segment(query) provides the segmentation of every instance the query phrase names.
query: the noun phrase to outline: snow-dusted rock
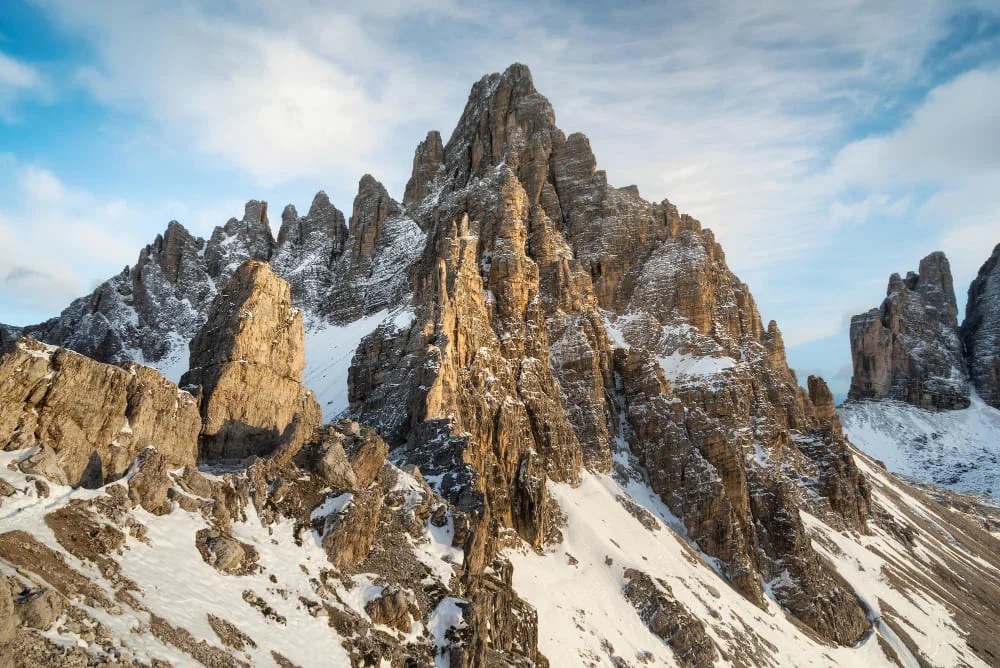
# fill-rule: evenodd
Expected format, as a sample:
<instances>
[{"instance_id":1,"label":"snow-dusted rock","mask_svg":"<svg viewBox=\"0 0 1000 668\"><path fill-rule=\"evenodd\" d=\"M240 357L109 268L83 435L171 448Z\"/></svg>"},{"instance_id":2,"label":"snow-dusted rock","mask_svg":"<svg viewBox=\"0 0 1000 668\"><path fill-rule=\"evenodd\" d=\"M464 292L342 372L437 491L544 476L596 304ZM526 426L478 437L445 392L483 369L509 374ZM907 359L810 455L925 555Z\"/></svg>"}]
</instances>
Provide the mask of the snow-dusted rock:
<instances>
[{"instance_id":1,"label":"snow-dusted rock","mask_svg":"<svg viewBox=\"0 0 1000 668\"><path fill-rule=\"evenodd\" d=\"M961 329L961 335L968 358L968 367L973 385L981 398L990 406L1000 409L1000 243L983 265L969 288L965 320Z\"/></svg>"},{"instance_id":2,"label":"snow-dusted rock","mask_svg":"<svg viewBox=\"0 0 1000 668\"><path fill-rule=\"evenodd\" d=\"M849 397L853 399L893 399L934 410L965 408L969 406L969 387L967 379L967 367L958 333L957 310L949 262L942 252L935 252L922 259L918 273L909 272L904 280L897 274L891 275L886 297L880 307L852 318L850 334L854 369Z\"/></svg>"}]
</instances>

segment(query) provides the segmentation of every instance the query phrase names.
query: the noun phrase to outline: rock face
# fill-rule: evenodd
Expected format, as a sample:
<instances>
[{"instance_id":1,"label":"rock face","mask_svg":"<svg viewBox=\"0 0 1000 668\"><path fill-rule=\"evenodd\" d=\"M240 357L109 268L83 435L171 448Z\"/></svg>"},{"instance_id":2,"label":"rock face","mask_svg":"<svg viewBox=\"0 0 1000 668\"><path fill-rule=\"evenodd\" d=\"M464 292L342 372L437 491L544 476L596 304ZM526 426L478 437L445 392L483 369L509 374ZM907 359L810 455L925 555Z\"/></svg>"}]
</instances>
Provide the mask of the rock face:
<instances>
[{"instance_id":1,"label":"rock face","mask_svg":"<svg viewBox=\"0 0 1000 668\"><path fill-rule=\"evenodd\" d=\"M199 393L203 426L200 441L200 457L206 460L239 459L253 455L268 455L283 447L293 455L321 421L320 410L313 394L301 386L304 363L302 312L292 306L289 284L276 276L266 262L247 261L239 267L217 296L209 312L208 321L191 343L191 369L182 377L181 384Z\"/></svg>"},{"instance_id":2,"label":"rock face","mask_svg":"<svg viewBox=\"0 0 1000 668\"><path fill-rule=\"evenodd\" d=\"M983 264L969 289L965 320L961 329L961 336L965 349L972 383L980 397L991 406L1000 409L1000 245L998 245L988 260Z\"/></svg>"},{"instance_id":3,"label":"rock face","mask_svg":"<svg viewBox=\"0 0 1000 668\"><path fill-rule=\"evenodd\" d=\"M23 338L0 357L0 444L6 449L40 446L54 453L53 462L65 477L59 480L55 469L43 467L40 459L35 472L55 478L56 482L96 487L122 476L140 450L152 444L172 468L192 464L196 461L199 422L197 405L193 397L165 379L155 370L132 363L120 367L101 363L74 352Z\"/></svg>"},{"instance_id":4,"label":"rock face","mask_svg":"<svg viewBox=\"0 0 1000 668\"><path fill-rule=\"evenodd\" d=\"M932 410L966 409L970 403L966 364L958 332L957 311L949 263L943 253L935 252L921 260L918 273L909 272L904 280L896 273L890 279L886 298L880 307L852 318L850 334L854 371L849 396L852 400L877 399L894 399Z\"/></svg>"},{"instance_id":5,"label":"rock face","mask_svg":"<svg viewBox=\"0 0 1000 668\"><path fill-rule=\"evenodd\" d=\"M628 568L623 575L627 583L623 592L625 597L636 609L651 631L669 644L674 651L680 666L703 667L714 665L717 655L715 647L705 631L704 624L690 614L683 605L676 601L668 584L662 581L656 582L647 574Z\"/></svg>"},{"instance_id":6,"label":"rock face","mask_svg":"<svg viewBox=\"0 0 1000 668\"><path fill-rule=\"evenodd\" d=\"M10 326L0 323L0 351L4 351L13 345L16 340L22 335L22 329L17 327Z\"/></svg>"},{"instance_id":7,"label":"rock face","mask_svg":"<svg viewBox=\"0 0 1000 668\"><path fill-rule=\"evenodd\" d=\"M869 509L868 490L821 392L816 406L788 368L778 326L764 328L749 291L729 270L712 233L668 203L645 203L634 188L609 187L583 135L565 136L556 126L551 105L534 88L528 68L517 64L476 84L457 127L439 159L431 137L417 150L411 186L435 173L424 202L409 206L429 241L414 271L414 318L409 329L380 328L361 343L350 372L350 405L360 421L373 425L404 458L431 476L441 476L444 495L482 518L514 529L528 542L539 546L554 529L545 480L575 482L583 464L597 471L610 470L615 437L626 441L648 471L653 488L682 520L699 547L714 558L737 590L763 605L762 583L789 572L791 585L772 589L781 603L827 639L853 643L868 626L862 608L842 591L808 540L797 509L809 498L818 503L813 512L831 515L845 525L864 531ZM707 357L713 373L683 374L684 360ZM754 463L757 447L786 468ZM808 483L805 490L787 477L789 468ZM484 562L489 563L491 541L485 541Z\"/></svg>"},{"instance_id":8,"label":"rock face","mask_svg":"<svg viewBox=\"0 0 1000 668\"><path fill-rule=\"evenodd\" d=\"M440 133L436 131L430 131L424 141L420 143L415 153L411 177L406 186L402 203L404 207L410 208L420 204L431 192L431 188L444 162L444 149Z\"/></svg>"}]
</instances>

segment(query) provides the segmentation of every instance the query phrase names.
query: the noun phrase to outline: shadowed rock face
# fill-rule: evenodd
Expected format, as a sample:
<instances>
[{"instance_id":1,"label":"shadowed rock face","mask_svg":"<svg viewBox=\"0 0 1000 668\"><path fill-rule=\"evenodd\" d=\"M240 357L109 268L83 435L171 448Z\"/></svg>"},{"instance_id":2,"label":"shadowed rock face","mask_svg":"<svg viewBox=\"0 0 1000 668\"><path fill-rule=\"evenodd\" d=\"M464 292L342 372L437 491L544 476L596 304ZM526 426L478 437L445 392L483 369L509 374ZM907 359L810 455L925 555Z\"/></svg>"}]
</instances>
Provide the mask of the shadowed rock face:
<instances>
[{"instance_id":1,"label":"shadowed rock face","mask_svg":"<svg viewBox=\"0 0 1000 668\"><path fill-rule=\"evenodd\" d=\"M970 404L966 364L958 331L957 310L949 264L943 253L935 252L921 260L919 273L909 272L904 280L894 273L890 279L886 298L880 307L852 318L850 333L854 370L849 399L894 399L932 410L963 409Z\"/></svg>"},{"instance_id":2,"label":"shadowed rock face","mask_svg":"<svg viewBox=\"0 0 1000 668\"><path fill-rule=\"evenodd\" d=\"M200 423L194 398L150 368L130 363L120 367L101 363L74 352L22 338L0 356L0 448L11 449L44 446L43 452L53 451L55 468L37 467L37 471L61 483L97 487L124 474L135 456L147 446L153 445L171 468L195 464Z\"/></svg>"},{"instance_id":3,"label":"shadowed rock face","mask_svg":"<svg viewBox=\"0 0 1000 668\"><path fill-rule=\"evenodd\" d=\"M988 260L983 264L969 289L965 320L962 326L961 335L967 357L971 380L980 397L988 404L1000 409L1000 245L998 245Z\"/></svg>"},{"instance_id":4,"label":"shadowed rock face","mask_svg":"<svg viewBox=\"0 0 1000 668\"><path fill-rule=\"evenodd\" d=\"M430 194L432 185L439 171L443 168L444 150L440 133L436 131L430 131L424 141L420 143L415 153L411 177L406 186L403 201L403 206L409 208L419 204Z\"/></svg>"},{"instance_id":5,"label":"shadowed rock face","mask_svg":"<svg viewBox=\"0 0 1000 668\"><path fill-rule=\"evenodd\" d=\"M282 446L295 451L321 422L320 410L313 394L300 385L305 366L302 312L292 307L289 285L274 274L266 262L248 261L239 267L217 296L209 313L208 321L191 343L191 368L182 378L181 385L198 391L203 422L199 453L204 460L239 459L253 455L269 455Z\"/></svg>"}]
</instances>

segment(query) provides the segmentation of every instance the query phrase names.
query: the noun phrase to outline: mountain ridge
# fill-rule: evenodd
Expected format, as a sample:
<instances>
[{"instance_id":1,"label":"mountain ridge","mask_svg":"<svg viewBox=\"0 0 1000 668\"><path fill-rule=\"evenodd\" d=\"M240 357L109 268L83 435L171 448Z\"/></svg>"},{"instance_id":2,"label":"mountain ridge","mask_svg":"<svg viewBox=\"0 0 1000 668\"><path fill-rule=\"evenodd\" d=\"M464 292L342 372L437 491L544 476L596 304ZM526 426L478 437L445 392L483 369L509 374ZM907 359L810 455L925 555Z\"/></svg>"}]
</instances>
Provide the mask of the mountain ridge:
<instances>
[{"instance_id":1,"label":"mountain ridge","mask_svg":"<svg viewBox=\"0 0 1000 668\"><path fill-rule=\"evenodd\" d=\"M302 441L294 427L312 425L313 409L303 405L294 416L246 415L211 383L200 383L201 442L217 433L208 409L218 404L223 419L282 433L242 463L220 461L247 453L201 449L199 467L173 471L148 453L123 477L94 491L55 487L60 502L101 514L122 480L158 512L124 509L119 515L148 526L150 541L122 537L116 562L142 585L124 607L160 641L129 649L147 658L161 654L261 659L265 649L315 665L318 657L279 639L273 629L289 623L323 636L323 650L355 665L372 665L380 652L398 666L409 660L456 666L648 662L709 665L716 660L771 665L792 657L805 663L900 662L990 662L1000 654L989 628L999 618L996 539L894 480L847 442L826 383L813 376L800 388L776 322L763 324L748 287L730 271L712 232L668 202L646 203L634 187L610 187L583 134L564 135L525 66L517 64L478 81L447 144L434 131L417 147L402 206L371 176L362 177L349 221L319 192L305 217L286 206L276 240L269 227L266 204L254 201L205 241L174 224L140 253L140 260L48 323L23 331L116 363L135 356L175 373L190 341L191 366L248 366L289 333L288 354L304 344L307 387L311 360L337 349L329 383L346 389L345 419L316 428ZM19 529L0 535L0 559L20 566L40 523L53 521L23 464L35 453L16 449L4 455ZM259 640L227 645L214 622L175 608L159 589L181 595L150 567L172 557L200 573L208 592L182 591L228 625L250 627ZM628 633L586 603L587 588L572 585L577 566L585 569ZM231 273L264 272L277 289L222 287ZM968 601L933 583L950 570L971 583ZM215 360L235 332L249 332L241 359ZM576 631L562 629L548 596L572 607ZM537 577L558 572L562 588L543 591ZM232 619L210 600L214 591L232 601ZM264 405L269 383L243 384ZM270 295L254 328L258 290ZM47 549L82 557L45 536ZM169 617L165 628L143 606ZM321 608L331 629L317 628Z\"/></svg>"}]
</instances>

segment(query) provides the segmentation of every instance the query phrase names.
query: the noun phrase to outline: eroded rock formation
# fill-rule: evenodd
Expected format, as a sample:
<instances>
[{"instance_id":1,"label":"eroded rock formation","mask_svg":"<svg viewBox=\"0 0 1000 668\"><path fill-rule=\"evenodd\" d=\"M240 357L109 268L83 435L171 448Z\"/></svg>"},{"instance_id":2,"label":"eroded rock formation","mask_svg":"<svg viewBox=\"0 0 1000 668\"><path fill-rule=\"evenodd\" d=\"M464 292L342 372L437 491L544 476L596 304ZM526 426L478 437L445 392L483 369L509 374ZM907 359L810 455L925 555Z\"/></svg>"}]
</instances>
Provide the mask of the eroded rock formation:
<instances>
[{"instance_id":1,"label":"eroded rock formation","mask_svg":"<svg viewBox=\"0 0 1000 668\"><path fill-rule=\"evenodd\" d=\"M980 397L988 404L1000 409L1000 245L998 245L989 258L982 266L969 289L965 320L960 331L967 358L971 381Z\"/></svg>"},{"instance_id":2,"label":"eroded rock formation","mask_svg":"<svg viewBox=\"0 0 1000 668\"><path fill-rule=\"evenodd\" d=\"M866 627L864 610L849 596L834 596L839 586L806 538L797 510L807 496L822 501L814 511L833 515L846 525L864 530L869 504L867 489L821 393L816 407L788 367L777 325L764 328L748 290L730 271L712 234L668 203L646 203L635 188L609 187L582 135L563 136L548 101L535 90L528 69L516 65L477 83L441 160L423 144L416 154L411 185L435 173L426 201L410 207L429 242L414 272L414 321L410 329L381 328L362 342L350 371L352 410L400 448L400 456L441 478L444 494L537 545L553 530L545 479L574 482L582 462L596 471L608 471L616 435L626 440L648 470L653 487L684 522L699 547L718 560L732 583L752 601L763 603L762 583L780 576L791 563L791 585L775 590L784 605L827 638L852 643ZM778 466L753 464L758 447L774 462L784 461L816 484L806 496ZM714 359L712 373L679 376L672 361L694 357Z\"/></svg>"},{"instance_id":3,"label":"eroded rock formation","mask_svg":"<svg viewBox=\"0 0 1000 668\"><path fill-rule=\"evenodd\" d=\"M203 423L200 441L200 455L205 460L240 459L253 455L267 455L282 447L294 452L309 438L322 419L314 394L302 387L302 372L305 366L304 332L302 328L302 312L292 306L288 283L276 276L267 263L250 260L241 265L221 290L209 310L208 321L191 343L191 368L181 379L181 385L198 394Z\"/></svg>"},{"instance_id":4,"label":"eroded rock formation","mask_svg":"<svg viewBox=\"0 0 1000 668\"><path fill-rule=\"evenodd\" d=\"M197 453L197 438L200 422L195 399L152 369L132 363L120 367L99 362L75 352L22 338L0 357L0 444L5 450L38 446L54 454L49 465L37 457L24 466L34 465L36 471L61 483L96 487L121 476L141 450L152 444L172 467L194 464Z\"/></svg>"},{"instance_id":5,"label":"eroded rock formation","mask_svg":"<svg viewBox=\"0 0 1000 668\"><path fill-rule=\"evenodd\" d=\"M849 397L854 400L873 399L894 399L932 410L964 408L969 405L967 368L958 332L957 309L949 263L943 253L935 252L921 260L918 273L909 272L904 280L897 274L891 275L886 298L880 307L852 318L850 334L854 370Z\"/></svg>"},{"instance_id":6,"label":"eroded rock formation","mask_svg":"<svg viewBox=\"0 0 1000 668\"><path fill-rule=\"evenodd\" d=\"M305 366L302 312L292 306L288 283L277 277L266 262L248 261L241 265L220 291L209 312L208 321L191 343L191 369L181 378L181 385L198 394L203 424L200 440L200 455L204 460L239 459L254 455L268 455L282 447L294 454L321 422L320 409L313 394L300 385Z\"/></svg>"}]
</instances>

